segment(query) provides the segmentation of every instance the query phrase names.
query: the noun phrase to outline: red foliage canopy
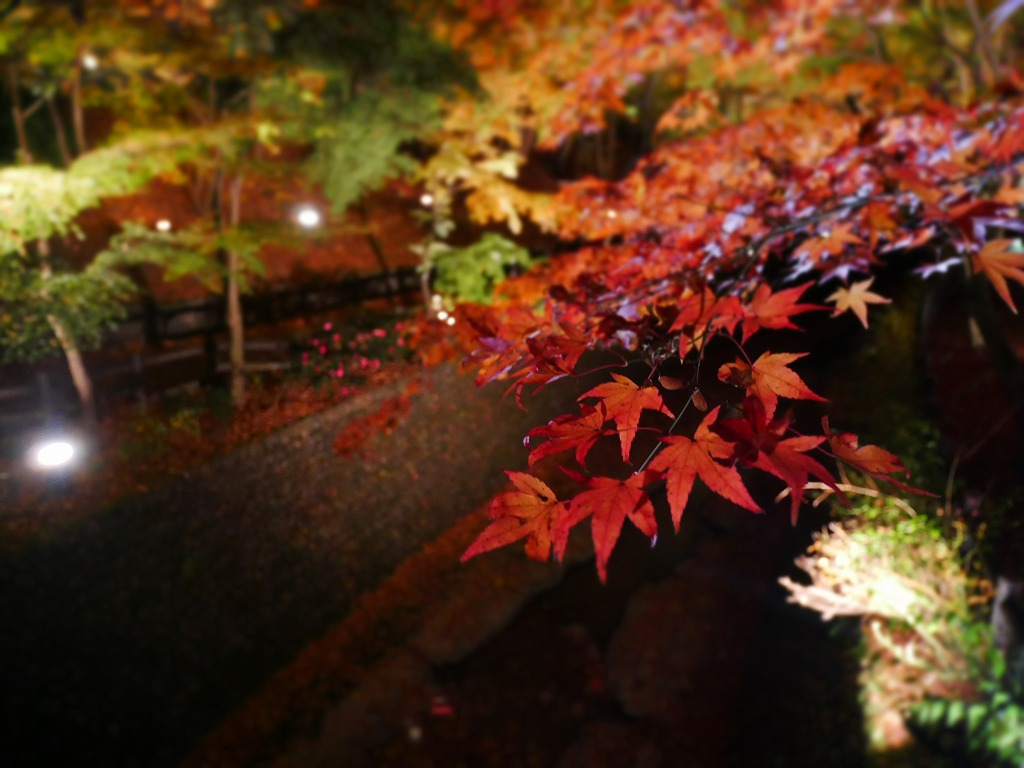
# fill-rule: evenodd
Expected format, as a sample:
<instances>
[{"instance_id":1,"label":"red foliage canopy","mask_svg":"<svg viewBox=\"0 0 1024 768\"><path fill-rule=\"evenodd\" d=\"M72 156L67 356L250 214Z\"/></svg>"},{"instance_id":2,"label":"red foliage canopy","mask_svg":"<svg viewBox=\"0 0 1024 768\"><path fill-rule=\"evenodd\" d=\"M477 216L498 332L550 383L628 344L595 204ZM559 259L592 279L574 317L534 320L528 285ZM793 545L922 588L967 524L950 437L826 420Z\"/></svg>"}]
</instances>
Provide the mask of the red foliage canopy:
<instances>
[{"instance_id":1,"label":"red foliage canopy","mask_svg":"<svg viewBox=\"0 0 1024 768\"><path fill-rule=\"evenodd\" d=\"M575 131L598 131L607 109L623 109L626 92L651 73L707 71L665 113L683 134L648 153L619 182L587 178L563 186L554 201L562 238L588 243L516 280L488 312L474 311L481 381L510 380L515 392L577 374L585 350L616 349L630 361L580 398L580 410L532 430L531 463L573 449L579 491L560 501L544 486L543 523L561 552L568 529L590 516L601 577L626 517L648 536L655 533L649 493L666 483L672 520L678 526L697 478L717 494L751 511L760 509L745 485L746 467L775 475L789 489L794 520L809 477L835 488L834 461L879 479L905 470L895 456L846 432L797 433L789 416L779 414L779 399L823 401L797 374L805 353L767 351L753 360L746 349L754 336L797 327L796 317L823 308L801 300L813 284L832 284L835 314L851 311L867 326L869 307L888 300L868 290L872 274L883 265L907 264L912 252L924 276L959 261L986 278L1012 309L1009 281L1024 284L1024 251L1006 233L1021 232L1024 101L1018 88L1005 87L999 100L942 99L940 85L914 83L885 58L835 67L829 75L814 67L815 58L829 51L836 17L853 12L882 25L899 23L899 2L781 2L749 4L747 24L761 33L756 39L734 37L737 17L714 2L629 3L589 68L563 86L566 98L549 134L555 142ZM466 556L488 549L521 510L500 496L491 508L495 520ZM614 435L621 445L621 467L598 470L583 464L593 445ZM720 365L710 388L701 366L713 341L735 347L734 361ZM740 93L735 113L712 109L706 121L696 120L696 108ZM659 442L645 459L632 455L638 429L653 431ZM548 556L548 546L529 545L530 554ZM682 387L690 392L685 400L667 393Z\"/></svg>"}]
</instances>

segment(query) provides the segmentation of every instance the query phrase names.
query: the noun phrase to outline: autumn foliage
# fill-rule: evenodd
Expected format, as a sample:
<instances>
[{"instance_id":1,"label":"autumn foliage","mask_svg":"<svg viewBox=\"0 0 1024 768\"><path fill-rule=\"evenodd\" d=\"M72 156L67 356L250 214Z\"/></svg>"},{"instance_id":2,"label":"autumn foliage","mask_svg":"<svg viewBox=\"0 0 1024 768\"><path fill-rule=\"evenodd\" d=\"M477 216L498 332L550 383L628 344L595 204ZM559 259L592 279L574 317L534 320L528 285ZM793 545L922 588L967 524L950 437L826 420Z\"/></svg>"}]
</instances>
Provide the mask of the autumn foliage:
<instances>
[{"instance_id":1,"label":"autumn foliage","mask_svg":"<svg viewBox=\"0 0 1024 768\"><path fill-rule=\"evenodd\" d=\"M630 110L630 95L650 84L663 92L653 143L619 179L587 177L561 185L547 210L566 252L500 287L493 307L462 309L477 334L475 361L480 382L505 381L520 402L539 386L592 372L582 361L586 352L603 350L622 360L601 374L607 379L579 395L578 409L534 428L527 439L531 473L509 472L513 488L493 500L490 521L463 558L523 540L531 558L561 557L571 529L589 519L601 579L626 520L652 539L658 534L654 510L663 491L677 529L698 480L710 491L753 513L766 506L750 489L755 470L775 478L795 521L809 480L836 489L840 465L907 490L905 469L896 455L822 422L819 429L797 428L792 401L825 402L804 380L808 350L772 348L776 332L799 328L811 313L852 314L864 326L888 298L872 290L876 273L885 267L928 275L960 269L975 290L992 291L1016 313L1013 283L1024 284L1024 250L1020 242L1024 151L1024 87L1005 2L957 12L919 10L911 3L826 0L733 4L692 1L599 4L613 18L586 57L572 58L548 101L527 113L542 148L608 130L613 115ZM944 67L941 47L911 43L932 11L950 40L974 39L973 59ZM596 445L618 443L618 463L592 460ZM542 461L560 465L558 484L536 469ZM516 24L505 2L501 24Z\"/></svg>"}]
</instances>

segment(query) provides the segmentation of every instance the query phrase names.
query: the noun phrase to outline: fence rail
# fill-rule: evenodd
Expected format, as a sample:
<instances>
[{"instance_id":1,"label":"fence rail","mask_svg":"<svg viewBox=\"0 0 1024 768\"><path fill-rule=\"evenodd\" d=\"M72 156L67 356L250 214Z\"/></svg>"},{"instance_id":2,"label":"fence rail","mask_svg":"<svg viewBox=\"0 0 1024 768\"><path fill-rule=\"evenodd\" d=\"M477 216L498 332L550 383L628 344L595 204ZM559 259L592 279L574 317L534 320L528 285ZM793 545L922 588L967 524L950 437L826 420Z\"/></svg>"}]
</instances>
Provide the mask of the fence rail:
<instances>
[{"instance_id":1,"label":"fence rail","mask_svg":"<svg viewBox=\"0 0 1024 768\"><path fill-rule=\"evenodd\" d=\"M392 299L421 291L422 275L414 268L400 268L389 272L350 278L327 284L312 284L297 288L288 288L242 297L243 316L246 327L275 324L288 319L305 316L378 299ZM131 308L127 318L107 337L111 347L137 340L151 345L226 332L224 298L216 297L207 300L185 302L164 306L143 303Z\"/></svg>"},{"instance_id":2,"label":"fence rail","mask_svg":"<svg viewBox=\"0 0 1024 768\"><path fill-rule=\"evenodd\" d=\"M118 360L90 365L89 369L99 408L130 399L142 405L152 398L199 387L220 380L229 369L227 342L219 337L226 333L222 298L164 306L137 307L130 311L128 318L108 335L105 350L143 342L145 349ZM407 268L328 284L289 289L242 297L246 328L256 327L378 299L395 298L421 290L421 278L416 270ZM16 384L0 389L0 436L5 439L48 424L76 418L79 410L78 399L69 376L59 360L40 365ZM285 371L296 366L300 353L288 339L250 339L245 342L247 372ZM195 338L201 342L173 349L159 349L166 342L183 343Z\"/></svg>"}]
</instances>

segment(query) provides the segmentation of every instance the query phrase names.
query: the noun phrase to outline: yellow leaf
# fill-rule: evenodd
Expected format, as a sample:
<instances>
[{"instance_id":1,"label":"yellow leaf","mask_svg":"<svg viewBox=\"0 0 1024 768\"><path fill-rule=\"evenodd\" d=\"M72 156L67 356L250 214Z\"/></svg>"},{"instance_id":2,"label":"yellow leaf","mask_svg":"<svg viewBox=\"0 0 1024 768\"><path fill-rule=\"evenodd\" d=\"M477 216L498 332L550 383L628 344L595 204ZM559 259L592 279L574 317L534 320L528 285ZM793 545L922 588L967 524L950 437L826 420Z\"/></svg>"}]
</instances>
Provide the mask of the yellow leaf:
<instances>
[{"instance_id":1,"label":"yellow leaf","mask_svg":"<svg viewBox=\"0 0 1024 768\"><path fill-rule=\"evenodd\" d=\"M889 304L891 300L868 290L873 282L874 278L852 284L849 288L841 287L825 300L836 304L833 317L847 311L853 311L864 327L868 328L867 311L867 304Z\"/></svg>"}]
</instances>

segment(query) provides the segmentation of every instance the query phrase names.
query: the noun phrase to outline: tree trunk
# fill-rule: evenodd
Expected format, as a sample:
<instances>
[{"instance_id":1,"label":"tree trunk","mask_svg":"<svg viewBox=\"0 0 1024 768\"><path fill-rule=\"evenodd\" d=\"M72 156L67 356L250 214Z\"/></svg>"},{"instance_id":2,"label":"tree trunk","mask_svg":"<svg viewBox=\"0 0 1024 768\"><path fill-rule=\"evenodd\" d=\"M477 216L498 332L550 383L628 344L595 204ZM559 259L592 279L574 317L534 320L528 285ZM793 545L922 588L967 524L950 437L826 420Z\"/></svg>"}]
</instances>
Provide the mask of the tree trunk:
<instances>
[{"instance_id":1,"label":"tree trunk","mask_svg":"<svg viewBox=\"0 0 1024 768\"><path fill-rule=\"evenodd\" d=\"M83 357L73 336L58 317L48 313L46 319L58 342L65 357L73 384L79 397L84 425L89 432L94 432L98 422L95 399L91 379L85 366ZM44 282L53 277L50 261L49 243L43 238L36 243L41 265L41 272Z\"/></svg>"},{"instance_id":2,"label":"tree trunk","mask_svg":"<svg viewBox=\"0 0 1024 768\"><path fill-rule=\"evenodd\" d=\"M14 64L8 64L7 76L12 103L12 116L17 138L21 164L32 164L34 160L28 141L25 123L25 115L21 103L18 79Z\"/></svg>"},{"instance_id":3,"label":"tree trunk","mask_svg":"<svg viewBox=\"0 0 1024 768\"><path fill-rule=\"evenodd\" d=\"M83 154L88 150L85 134L83 109L81 98L81 73L76 71L71 84L71 99L72 121L76 147L79 156Z\"/></svg>"},{"instance_id":4,"label":"tree trunk","mask_svg":"<svg viewBox=\"0 0 1024 768\"><path fill-rule=\"evenodd\" d=\"M72 159L62 119L56 104L52 97L47 97L46 100L47 107L53 124L63 167L66 168L70 166Z\"/></svg>"},{"instance_id":5,"label":"tree trunk","mask_svg":"<svg viewBox=\"0 0 1024 768\"><path fill-rule=\"evenodd\" d=\"M353 206L358 213L365 228L365 237L379 264L383 272L390 272L391 268L385 256L379 241L376 236L371 218L368 210L363 202L359 202Z\"/></svg>"},{"instance_id":6,"label":"tree trunk","mask_svg":"<svg viewBox=\"0 0 1024 768\"><path fill-rule=\"evenodd\" d=\"M240 282L241 261L238 252L229 248L226 252L226 296L227 302L226 321L228 325L230 338L230 391L233 404L237 407L243 404L246 396L245 365L245 341L244 317L241 306ZM228 220L231 227L237 226L240 218L240 212L242 177L237 175L231 182Z\"/></svg>"}]
</instances>

